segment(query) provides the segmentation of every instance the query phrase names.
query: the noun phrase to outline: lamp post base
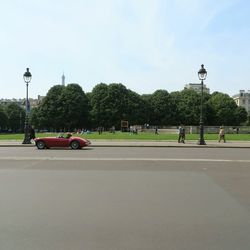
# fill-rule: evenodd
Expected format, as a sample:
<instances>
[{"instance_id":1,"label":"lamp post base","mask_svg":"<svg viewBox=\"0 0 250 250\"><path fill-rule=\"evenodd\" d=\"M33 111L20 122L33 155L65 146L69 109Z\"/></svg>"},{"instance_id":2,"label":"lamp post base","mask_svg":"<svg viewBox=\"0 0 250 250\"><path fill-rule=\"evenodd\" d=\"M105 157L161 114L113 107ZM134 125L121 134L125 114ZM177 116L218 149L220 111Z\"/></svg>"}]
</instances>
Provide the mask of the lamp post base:
<instances>
[{"instance_id":1,"label":"lamp post base","mask_svg":"<svg viewBox=\"0 0 250 250\"><path fill-rule=\"evenodd\" d=\"M197 143L199 145L206 145L206 143L204 139L203 137L203 139L199 139Z\"/></svg>"},{"instance_id":2,"label":"lamp post base","mask_svg":"<svg viewBox=\"0 0 250 250\"><path fill-rule=\"evenodd\" d=\"M22 143L23 144L32 144L29 138L27 138L29 139L25 138Z\"/></svg>"},{"instance_id":3,"label":"lamp post base","mask_svg":"<svg viewBox=\"0 0 250 250\"><path fill-rule=\"evenodd\" d=\"M197 144L200 145L206 145L206 143L204 139L204 131L203 122L201 119L200 124L200 137Z\"/></svg>"},{"instance_id":4,"label":"lamp post base","mask_svg":"<svg viewBox=\"0 0 250 250\"><path fill-rule=\"evenodd\" d=\"M25 134L24 139L22 143L23 144L31 144L29 130L28 117L26 113L25 123L25 127L24 130Z\"/></svg>"}]
</instances>

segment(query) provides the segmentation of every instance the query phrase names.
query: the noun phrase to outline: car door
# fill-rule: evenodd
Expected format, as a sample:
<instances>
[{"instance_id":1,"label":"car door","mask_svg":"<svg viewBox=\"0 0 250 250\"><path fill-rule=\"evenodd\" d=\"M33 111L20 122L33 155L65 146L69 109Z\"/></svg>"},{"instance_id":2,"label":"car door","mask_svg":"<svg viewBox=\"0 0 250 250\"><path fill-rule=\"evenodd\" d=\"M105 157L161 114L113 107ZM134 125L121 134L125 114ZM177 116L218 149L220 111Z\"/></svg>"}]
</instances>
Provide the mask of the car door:
<instances>
[{"instance_id":1,"label":"car door","mask_svg":"<svg viewBox=\"0 0 250 250\"><path fill-rule=\"evenodd\" d=\"M57 138L57 140L55 142L55 147L68 147L69 145L69 139L67 138Z\"/></svg>"}]
</instances>

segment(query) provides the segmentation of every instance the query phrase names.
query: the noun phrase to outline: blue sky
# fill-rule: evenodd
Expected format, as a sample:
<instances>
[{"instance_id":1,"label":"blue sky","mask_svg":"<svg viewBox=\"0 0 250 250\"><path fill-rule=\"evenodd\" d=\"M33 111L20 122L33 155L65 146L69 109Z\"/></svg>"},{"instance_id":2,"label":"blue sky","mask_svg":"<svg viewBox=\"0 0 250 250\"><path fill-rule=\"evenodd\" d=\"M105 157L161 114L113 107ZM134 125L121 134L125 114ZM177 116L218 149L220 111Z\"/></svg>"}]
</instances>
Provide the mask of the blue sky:
<instances>
[{"instance_id":1,"label":"blue sky","mask_svg":"<svg viewBox=\"0 0 250 250\"><path fill-rule=\"evenodd\" d=\"M170 92L183 89L185 84L198 82L197 72L202 62L209 73L205 82L212 92L219 91L232 95L237 93L241 89L246 90L250 89L250 80L247 75L250 71L250 14L250 2L246 0L52 0L14 0L6 1L0 0L1 11L0 20L0 43L1 87L0 98L25 98L25 85L22 76L28 66L33 76L29 89L29 96L35 98L39 95L46 95L47 91L55 84L60 84L63 71L66 77L66 83L79 83L85 92L90 92L96 84L101 82L108 83L122 83L128 88L140 94L152 93L158 89L165 89Z\"/></svg>"}]
</instances>

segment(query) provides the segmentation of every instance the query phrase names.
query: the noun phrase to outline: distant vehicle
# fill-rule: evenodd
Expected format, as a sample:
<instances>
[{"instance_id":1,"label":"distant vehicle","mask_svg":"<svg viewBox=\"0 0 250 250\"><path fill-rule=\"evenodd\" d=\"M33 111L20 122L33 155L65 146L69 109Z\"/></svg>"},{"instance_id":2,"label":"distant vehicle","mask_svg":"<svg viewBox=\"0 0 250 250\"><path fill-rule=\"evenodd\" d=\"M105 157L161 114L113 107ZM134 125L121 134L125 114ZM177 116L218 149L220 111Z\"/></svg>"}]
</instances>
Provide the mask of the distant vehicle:
<instances>
[{"instance_id":1,"label":"distant vehicle","mask_svg":"<svg viewBox=\"0 0 250 250\"><path fill-rule=\"evenodd\" d=\"M74 137L70 134L65 135L67 136L50 137L36 138L34 140L36 145L38 149L42 149L54 147L69 147L73 149L80 149L83 147L89 146L92 143L88 140L80 137Z\"/></svg>"}]
</instances>

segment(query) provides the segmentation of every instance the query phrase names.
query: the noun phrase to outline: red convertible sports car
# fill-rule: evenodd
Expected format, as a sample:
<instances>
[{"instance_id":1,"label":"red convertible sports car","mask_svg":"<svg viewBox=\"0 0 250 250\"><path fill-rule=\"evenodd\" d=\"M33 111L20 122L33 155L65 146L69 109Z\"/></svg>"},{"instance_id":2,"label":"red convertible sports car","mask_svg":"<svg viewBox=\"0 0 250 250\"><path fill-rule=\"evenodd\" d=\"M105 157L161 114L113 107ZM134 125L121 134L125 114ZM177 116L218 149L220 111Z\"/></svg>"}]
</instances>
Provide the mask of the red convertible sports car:
<instances>
[{"instance_id":1,"label":"red convertible sports car","mask_svg":"<svg viewBox=\"0 0 250 250\"><path fill-rule=\"evenodd\" d=\"M67 137L60 136L56 137L52 137L36 138L34 140L36 145L38 149L42 149L54 147L70 147L73 149L80 149L83 147L89 146L91 143L89 140L81 138L82 137L74 137L70 135L65 136Z\"/></svg>"}]
</instances>

